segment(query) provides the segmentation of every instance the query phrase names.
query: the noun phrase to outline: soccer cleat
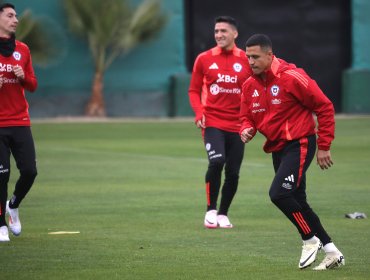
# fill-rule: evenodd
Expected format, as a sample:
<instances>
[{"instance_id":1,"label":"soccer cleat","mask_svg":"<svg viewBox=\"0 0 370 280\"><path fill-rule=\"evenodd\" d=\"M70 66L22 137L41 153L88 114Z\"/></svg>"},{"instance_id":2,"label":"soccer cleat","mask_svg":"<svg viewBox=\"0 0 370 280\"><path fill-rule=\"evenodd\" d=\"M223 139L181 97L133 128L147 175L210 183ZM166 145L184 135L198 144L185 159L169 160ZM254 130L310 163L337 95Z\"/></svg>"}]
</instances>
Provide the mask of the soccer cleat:
<instances>
[{"instance_id":1,"label":"soccer cleat","mask_svg":"<svg viewBox=\"0 0 370 280\"><path fill-rule=\"evenodd\" d=\"M204 222L204 226L208 228L216 228L218 227L217 218L217 210L209 210L211 211L207 211L205 217Z\"/></svg>"},{"instance_id":2,"label":"soccer cleat","mask_svg":"<svg viewBox=\"0 0 370 280\"><path fill-rule=\"evenodd\" d=\"M218 215L217 218L218 226L221 228L233 228L233 226L230 222L230 221L226 215Z\"/></svg>"},{"instance_id":3,"label":"soccer cleat","mask_svg":"<svg viewBox=\"0 0 370 280\"><path fill-rule=\"evenodd\" d=\"M322 247L322 244L318 237L315 243L310 243L304 242L304 244L302 247L302 252L298 267L301 269L307 268L309 266L316 260L317 254Z\"/></svg>"},{"instance_id":4,"label":"soccer cleat","mask_svg":"<svg viewBox=\"0 0 370 280\"><path fill-rule=\"evenodd\" d=\"M21 231L21 225L19 217L18 208L13 209L9 207L9 201L7 201L6 206L6 211L9 215L9 228L12 233L16 236L20 235Z\"/></svg>"},{"instance_id":5,"label":"soccer cleat","mask_svg":"<svg viewBox=\"0 0 370 280\"><path fill-rule=\"evenodd\" d=\"M333 252L327 253L325 257L321 263L317 266L312 269L314 270L323 270L332 269L340 266L345 265L345 260L343 255L341 252L337 251L338 252Z\"/></svg>"},{"instance_id":6,"label":"soccer cleat","mask_svg":"<svg viewBox=\"0 0 370 280\"><path fill-rule=\"evenodd\" d=\"M10 241L9 237L8 228L5 224L4 226L1 226L0 229L0 242L5 242Z\"/></svg>"}]
</instances>

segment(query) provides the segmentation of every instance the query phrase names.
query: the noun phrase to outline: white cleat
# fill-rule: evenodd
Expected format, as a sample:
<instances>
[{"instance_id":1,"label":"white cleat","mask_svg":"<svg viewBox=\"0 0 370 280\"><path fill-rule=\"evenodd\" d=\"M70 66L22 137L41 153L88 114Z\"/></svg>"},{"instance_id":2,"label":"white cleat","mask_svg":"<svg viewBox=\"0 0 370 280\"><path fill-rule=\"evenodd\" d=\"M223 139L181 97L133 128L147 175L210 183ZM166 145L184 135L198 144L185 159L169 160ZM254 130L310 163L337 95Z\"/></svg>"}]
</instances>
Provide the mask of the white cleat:
<instances>
[{"instance_id":1,"label":"white cleat","mask_svg":"<svg viewBox=\"0 0 370 280\"><path fill-rule=\"evenodd\" d=\"M332 269L340 266L344 266L345 264L345 260L343 255L341 252L337 251L338 252L333 252L327 253L325 257L321 263L317 266L312 269L314 270L323 270Z\"/></svg>"},{"instance_id":2,"label":"white cleat","mask_svg":"<svg viewBox=\"0 0 370 280\"><path fill-rule=\"evenodd\" d=\"M9 215L9 228L12 233L16 236L20 235L21 231L21 223L19 217L18 208L13 209L9 207L9 201L7 201L6 206L6 211Z\"/></svg>"},{"instance_id":3,"label":"white cleat","mask_svg":"<svg viewBox=\"0 0 370 280\"><path fill-rule=\"evenodd\" d=\"M0 229L0 242L5 242L10 241L9 237L8 228L5 224L4 226L1 226Z\"/></svg>"},{"instance_id":4,"label":"white cleat","mask_svg":"<svg viewBox=\"0 0 370 280\"><path fill-rule=\"evenodd\" d=\"M302 247L302 252L298 267L301 269L307 268L309 266L316 260L317 254L322 247L322 244L318 237L316 243L305 243L304 241L304 245Z\"/></svg>"},{"instance_id":5,"label":"white cleat","mask_svg":"<svg viewBox=\"0 0 370 280\"><path fill-rule=\"evenodd\" d=\"M233 228L233 226L230 222L230 221L226 215L218 215L217 218L218 226L221 228Z\"/></svg>"},{"instance_id":6,"label":"white cleat","mask_svg":"<svg viewBox=\"0 0 370 280\"><path fill-rule=\"evenodd\" d=\"M204 226L211 229L216 228L218 227L217 218L217 210L209 210L211 211L207 211L205 217L204 222Z\"/></svg>"}]
</instances>

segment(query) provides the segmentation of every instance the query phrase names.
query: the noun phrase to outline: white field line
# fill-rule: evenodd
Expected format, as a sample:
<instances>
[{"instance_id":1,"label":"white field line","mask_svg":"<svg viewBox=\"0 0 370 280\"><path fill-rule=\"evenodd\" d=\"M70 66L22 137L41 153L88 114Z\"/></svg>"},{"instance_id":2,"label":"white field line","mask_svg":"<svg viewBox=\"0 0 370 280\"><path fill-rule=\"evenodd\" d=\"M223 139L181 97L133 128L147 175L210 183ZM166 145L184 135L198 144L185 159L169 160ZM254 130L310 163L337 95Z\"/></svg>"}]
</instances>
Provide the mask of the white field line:
<instances>
[{"instance_id":1,"label":"white field line","mask_svg":"<svg viewBox=\"0 0 370 280\"><path fill-rule=\"evenodd\" d=\"M58 231L54 232L48 232L49 235L58 235L73 234L78 234L81 232L79 231Z\"/></svg>"}]
</instances>

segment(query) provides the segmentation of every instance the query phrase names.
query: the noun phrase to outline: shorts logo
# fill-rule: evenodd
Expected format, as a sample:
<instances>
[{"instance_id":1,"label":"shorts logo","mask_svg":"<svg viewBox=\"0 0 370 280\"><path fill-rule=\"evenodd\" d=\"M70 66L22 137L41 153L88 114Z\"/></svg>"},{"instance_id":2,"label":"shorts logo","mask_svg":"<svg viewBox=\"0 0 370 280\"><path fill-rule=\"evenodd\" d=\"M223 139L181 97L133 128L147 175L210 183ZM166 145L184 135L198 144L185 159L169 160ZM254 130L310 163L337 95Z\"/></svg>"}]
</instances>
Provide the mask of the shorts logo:
<instances>
[{"instance_id":1,"label":"shorts logo","mask_svg":"<svg viewBox=\"0 0 370 280\"><path fill-rule=\"evenodd\" d=\"M234 71L239 72L242 70L242 65L239 63L235 63L233 66Z\"/></svg>"},{"instance_id":2,"label":"shorts logo","mask_svg":"<svg viewBox=\"0 0 370 280\"><path fill-rule=\"evenodd\" d=\"M211 160L215 158L219 158L222 157L222 154L215 154L215 151L212 151L212 153L209 153L209 160Z\"/></svg>"},{"instance_id":3,"label":"shorts logo","mask_svg":"<svg viewBox=\"0 0 370 280\"><path fill-rule=\"evenodd\" d=\"M294 179L294 175L292 174L290 175L289 176L285 178L285 181L293 182L293 184L295 180Z\"/></svg>"},{"instance_id":4,"label":"shorts logo","mask_svg":"<svg viewBox=\"0 0 370 280\"><path fill-rule=\"evenodd\" d=\"M281 187L287 189L287 190L291 190L292 189L292 185L289 183L283 183Z\"/></svg>"},{"instance_id":5,"label":"shorts logo","mask_svg":"<svg viewBox=\"0 0 370 280\"><path fill-rule=\"evenodd\" d=\"M3 173L9 173L9 169L4 169L3 165L0 165L0 174Z\"/></svg>"},{"instance_id":6,"label":"shorts logo","mask_svg":"<svg viewBox=\"0 0 370 280\"><path fill-rule=\"evenodd\" d=\"M287 181L283 183L281 187L287 189L287 190L291 190L293 186L291 183L294 183L295 181L294 175L292 174L290 175L283 180Z\"/></svg>"},{"instance_id":7,"label":"shorts logo","mask_svg":"<svg viewBox=\"0 0 370 280\"><path fill-rule=\"evenodd\" d=\"M208 152L211 148L211 144L210 143L206 143L205 147Z\"/></svg>"},{"instance_id":8,"label":"shorts logo","mask_svg":"<svg viewBox=\"0 0 370 280\"><path fill-rule=\"evenodd\" d=\"M277 85L273 85L271 88L271 92L272 96L276 97L279 93L279 87Z\"/></svg>"}]
</instances>

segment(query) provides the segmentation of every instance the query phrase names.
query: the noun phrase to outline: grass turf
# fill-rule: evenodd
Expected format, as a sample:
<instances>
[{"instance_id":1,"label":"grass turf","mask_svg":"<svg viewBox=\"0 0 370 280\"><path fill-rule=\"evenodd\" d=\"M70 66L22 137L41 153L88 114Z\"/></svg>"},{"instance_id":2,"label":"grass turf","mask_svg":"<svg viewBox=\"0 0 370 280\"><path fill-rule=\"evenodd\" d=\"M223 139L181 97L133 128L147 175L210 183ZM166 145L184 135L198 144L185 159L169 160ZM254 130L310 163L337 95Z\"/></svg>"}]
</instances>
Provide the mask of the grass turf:
<instances>
[{"instance_id":1,"label":"grass turf","mask_svg":"<svg viewBox=\"0 0 370 280\"><path fill-rule=\"evenodd\" d=\"M263 154L261 147L264 140L260 135L246 146L245 160L242 167L239 189L229 214L235 228L231 230L206 230L202 226L205 208L204 174L208 163L199 132L191 122L175 122L35 123L33 129L37 152L39 176L20 209L23 230L20 237L11 237L10 243L0 243L0 279L289 279L369 279L370 271L370 227L369 219L351 220L343 218L345 213L358 211L370 214L369 176L370 154L370 117L337 119L336 138L331 149L335 166L323 172L314 162L308 171L308 195L311 205L318 214L327 230L346 257L346 266L330 271L318 272L308 269L301 271L297 268L301 243L297 231L269 200L268 190L273 174L270 155ZM11 193L18 173L13 162L9 193ZM79 231L79 234L63 235L47 234L56 231ZM324 257L321 252L319 262Z\"/></svg>"}]
</instances>

